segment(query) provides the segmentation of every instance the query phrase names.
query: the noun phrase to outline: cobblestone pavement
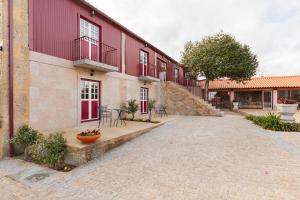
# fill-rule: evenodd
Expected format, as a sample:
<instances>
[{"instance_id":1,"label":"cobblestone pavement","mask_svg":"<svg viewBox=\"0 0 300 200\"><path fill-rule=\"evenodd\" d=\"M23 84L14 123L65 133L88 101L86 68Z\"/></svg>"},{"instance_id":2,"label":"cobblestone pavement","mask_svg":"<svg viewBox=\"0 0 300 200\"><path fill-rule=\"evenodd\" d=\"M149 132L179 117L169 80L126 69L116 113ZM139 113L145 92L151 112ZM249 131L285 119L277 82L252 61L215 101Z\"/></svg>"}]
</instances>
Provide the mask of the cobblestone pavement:
<instances>
[{"instance_id":1,"label":"cobblestone pavement","mask_svg":"<svg viewBox=\"0 0 300 200\"><path fill-rule=\"evenodd\" d=\"M57 172L15 159L5 159L0 162L0 199L82 199L87 200L91 199L108 200L151 200L232 199L300 199L300 141L300 133L288 133L272 132L261 129L238 115L226 114L223 118L212 117L186 117L166 124L106 154L101 158L93 161L68 173Z\"/></svg>"}]
</instances>

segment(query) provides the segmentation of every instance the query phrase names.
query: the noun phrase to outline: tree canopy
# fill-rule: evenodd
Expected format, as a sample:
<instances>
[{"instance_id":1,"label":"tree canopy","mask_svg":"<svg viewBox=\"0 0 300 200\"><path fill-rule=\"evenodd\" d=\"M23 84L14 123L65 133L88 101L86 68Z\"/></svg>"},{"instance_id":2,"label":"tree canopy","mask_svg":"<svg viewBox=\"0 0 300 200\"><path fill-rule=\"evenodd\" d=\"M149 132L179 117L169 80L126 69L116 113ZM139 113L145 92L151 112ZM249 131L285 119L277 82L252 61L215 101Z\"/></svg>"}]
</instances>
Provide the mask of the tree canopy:
<instances>
[{"instance_id":1,"label":"tree canopy","mask_svg":"<svg viewBox=\"0 0 300 200\"><path fill-rule=\"evenodd\" d=\"M206 80L206 95L207 93L208 85L210 81L221 78L226 78L240 82L244 81L249 79L256 74L258 63L257 56L251 52L250 47L237 41L232 35L222 32L215 35L204 37L202 40L193 42L190 41L185 44L184 50L182 53L181 63L191 71L192 77L205 76Z\"/></svg>"}]
</instances>

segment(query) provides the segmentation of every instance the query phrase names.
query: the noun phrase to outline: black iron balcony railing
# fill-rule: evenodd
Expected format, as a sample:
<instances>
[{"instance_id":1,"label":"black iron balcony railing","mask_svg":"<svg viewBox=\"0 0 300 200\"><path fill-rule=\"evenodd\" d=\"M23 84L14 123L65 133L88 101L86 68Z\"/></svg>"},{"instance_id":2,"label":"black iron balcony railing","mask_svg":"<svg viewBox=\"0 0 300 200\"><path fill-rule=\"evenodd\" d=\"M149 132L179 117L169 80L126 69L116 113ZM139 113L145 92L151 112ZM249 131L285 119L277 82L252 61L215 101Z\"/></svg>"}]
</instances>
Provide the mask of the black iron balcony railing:
<instances>
[{"instance_id":1,"label":"black iron balcony railing","mask_svg":"<svg viewBox=\"0 0 300 200\"><path fill-rule=\"evenodd\" d=\"M74 61L78 60L87 59L106 64L113 66L117 66L117 49L86 36L84 36L74 40L73 47L73 59Z\"/></svg>"},{"instance_id":2,"label":"black iron balcony railing","mask_svg":"<svg viewBox=\"0 0 300 200\"><path fill-rule=\"evenodd\" d=\"M149 76L157 78L159 78L159 72L158 67L153 64L147 63L149 64L141 64L140 62L139 67L139 75L142 76Z\"/></svg>"}]
</instances>

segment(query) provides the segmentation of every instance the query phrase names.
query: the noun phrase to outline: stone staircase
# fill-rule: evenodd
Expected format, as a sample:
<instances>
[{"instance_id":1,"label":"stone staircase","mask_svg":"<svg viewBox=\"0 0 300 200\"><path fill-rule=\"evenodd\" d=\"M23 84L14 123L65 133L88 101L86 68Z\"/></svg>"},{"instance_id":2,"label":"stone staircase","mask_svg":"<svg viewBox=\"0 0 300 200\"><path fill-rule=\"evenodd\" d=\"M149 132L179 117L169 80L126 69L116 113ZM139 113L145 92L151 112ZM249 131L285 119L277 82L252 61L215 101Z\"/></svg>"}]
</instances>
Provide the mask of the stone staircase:
<instances>
[{"instance_id":1,"label":"stone staircase","mask_svg":"<svg viewBox=\"0 0 300 200\"><path fill-rule=\"evenodd\" d=\"M167 112L171 114L180 115L194 115L215 116L222 116L223 114L224 113L207 102L197 96L196 96L189 91L184 87L180 85L173 82L161 82L161 102L162 104L167 106Z\"/></svg>"}]
</instances>

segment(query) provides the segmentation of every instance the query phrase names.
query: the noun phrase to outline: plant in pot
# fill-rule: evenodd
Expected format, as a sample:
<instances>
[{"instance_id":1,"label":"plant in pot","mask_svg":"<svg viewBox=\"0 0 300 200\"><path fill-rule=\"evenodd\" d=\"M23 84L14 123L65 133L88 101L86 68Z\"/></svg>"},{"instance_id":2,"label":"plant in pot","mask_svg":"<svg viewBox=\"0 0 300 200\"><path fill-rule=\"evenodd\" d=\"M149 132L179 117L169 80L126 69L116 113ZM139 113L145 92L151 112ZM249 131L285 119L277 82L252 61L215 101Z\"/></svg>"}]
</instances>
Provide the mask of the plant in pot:
<instances>
[{"instance_id":1,"label":"plant in pot","mask_svg":"<svg viewBox=\"0 0 300 200\"><path fill-rule=\"evenodd\" d=\"M156 100L152 99L150 99L148 103L149 116L149 120L148 118L149 122L151 122L152 118L152 113L155 109Z\"/></svg>"},{"instance_id":2,"label":"plant in pot","mask_svg":"<svg viewBox=\"0 0 300 200\"><path fill-rule=\"evenodd\" d=\"M233 110L238 110L239 108L239 101L235 100L233 100L232 104L233 102Z\"/></svg>"},{"instance_id":3,"label":"plant in pot","mask_svg":"<svg viewBox=\"0 0 300 200\"><path fill-rule=\"evenodd\" d=\"M281 115L281 119L284 121L289 122L293 122L295 121L294 114L296 113L298 105L297 101L289 99L282 97L278 99L277 110Z\"/></svg>"},{"instance_id":4,"label":"plant in pot","mask_svg":"<svg viewBox=\"0 0 300 200\"><path fill-rule=\"evenodd\" d=\"M92 130L87 130L82 132L78 134L77 135L77 139L84 143L88 144L91 143L95 142L95 141L101 137L101 134L99 129L96 129Z\"/></svg>"},{"instance_id":5,"label":"plant in pot","mask_svg":"<svg viewBox=\"0 0 300 200\"><path fill-rule=\"evenodd\" d=\"M136 99L132 99L128 101L128 107L127 105L128 114L129 112L132 116L131 120L132 119L133 121L135 117L135 113L138 111L139 107L138 102L137 104Z\"/></svg>"}]
</instances>

